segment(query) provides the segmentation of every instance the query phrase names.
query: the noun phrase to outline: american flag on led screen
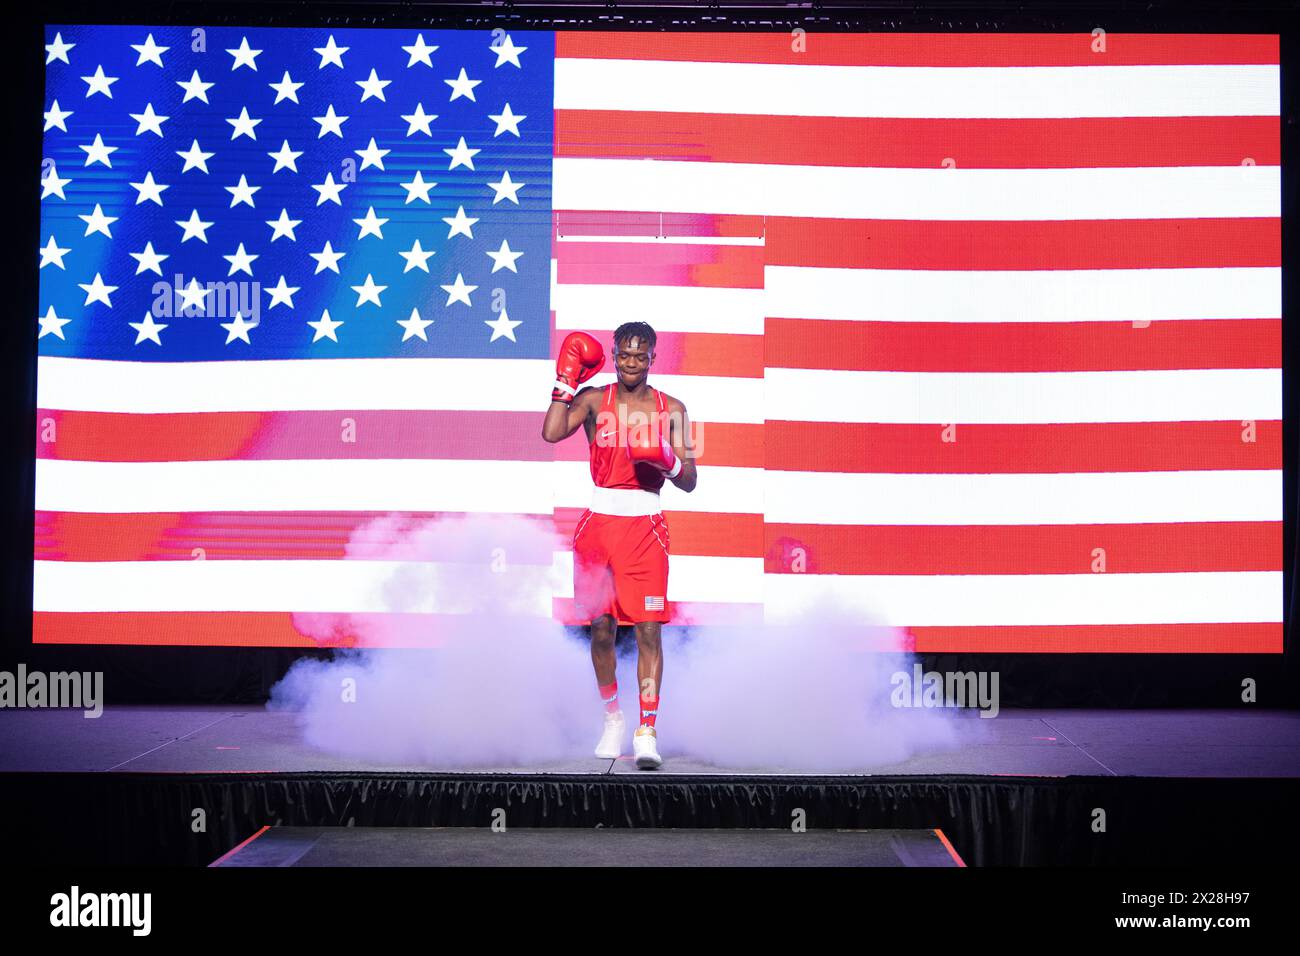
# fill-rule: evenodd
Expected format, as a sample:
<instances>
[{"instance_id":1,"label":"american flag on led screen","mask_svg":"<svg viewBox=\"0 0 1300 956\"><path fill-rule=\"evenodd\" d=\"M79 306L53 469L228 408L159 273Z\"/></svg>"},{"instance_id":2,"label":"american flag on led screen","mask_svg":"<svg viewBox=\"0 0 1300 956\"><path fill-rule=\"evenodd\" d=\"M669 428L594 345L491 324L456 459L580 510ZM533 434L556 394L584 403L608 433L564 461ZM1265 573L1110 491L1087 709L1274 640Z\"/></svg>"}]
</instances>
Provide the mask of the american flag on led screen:
<instances>
[{"instance_id":1,"label":"american flag on led screen","mask_svg":"<svg viewBox=\"0 0 1300 956\"><path fill-rule=\"evenodd\" d=\"M826 601L907 630L919 651L1280 651L1282 636L1279 73L1276 35L745 35L49 26L39 314L35 640L61 642L312 644L293 625L295 613L383 613L369 602L374 570L347 552L350 537L378 515L504 513L549 518L564 538L591 495L582 434L552 447L539 438L558 341L577 328L601 337L632 318L651 322L660 337L651 383L685 401L703 443L697 491L663 490L673 549L668 599L679 622L787 621ZM570 621L572 591L559 585L546 612ZM570 554L534 555L568 581Z\"/></svg>"}]
</instances>

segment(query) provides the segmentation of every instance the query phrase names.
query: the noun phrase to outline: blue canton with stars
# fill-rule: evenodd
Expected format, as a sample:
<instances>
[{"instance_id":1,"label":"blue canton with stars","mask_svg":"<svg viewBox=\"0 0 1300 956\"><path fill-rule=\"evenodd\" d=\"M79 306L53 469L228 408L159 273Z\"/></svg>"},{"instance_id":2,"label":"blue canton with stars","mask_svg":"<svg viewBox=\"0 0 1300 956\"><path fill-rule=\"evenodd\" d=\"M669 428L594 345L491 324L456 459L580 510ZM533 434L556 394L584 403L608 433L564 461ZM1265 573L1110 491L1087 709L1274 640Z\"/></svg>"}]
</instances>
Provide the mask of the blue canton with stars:
<instances>
[{"instance_id":1,"label":"blue canton with stars","mask_svg":"<svg viewBox=\"0 0 1300 956\"><path fill-rule=\"evenodd\" d=\"M47 35L40 264L39 352L43 355L146 361L385 357L544 358L549 355L554 34L335 29L48 26Z\"/></svg>"}]
</instances>

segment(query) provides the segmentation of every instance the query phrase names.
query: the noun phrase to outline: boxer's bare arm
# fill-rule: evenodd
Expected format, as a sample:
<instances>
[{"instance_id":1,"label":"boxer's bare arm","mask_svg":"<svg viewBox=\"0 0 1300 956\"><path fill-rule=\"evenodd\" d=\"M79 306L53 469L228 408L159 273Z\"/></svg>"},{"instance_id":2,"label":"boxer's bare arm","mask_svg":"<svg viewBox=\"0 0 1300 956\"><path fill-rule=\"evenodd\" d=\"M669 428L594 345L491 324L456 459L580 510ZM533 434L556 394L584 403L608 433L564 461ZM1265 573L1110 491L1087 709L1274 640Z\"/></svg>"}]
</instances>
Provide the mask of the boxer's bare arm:
<instances>
[{"instance_id":1,"label":"boxer's bare arm","mask_svg":"<svg viewBox=\"0 0 1300 956\"><path fill-rule=\"evenodd\" d=\"M679 400L665 395L665 401L669 414L669 441L675 453L682 462L682 468L676 478L670 479L680 490L687 492L693 491L697 482L696 455L698 451L692 444L691 431L685 405Z\"/></svg>"},{"instance_id":2,"label":"boxer's bare arm","mask_svg":"<svg viewBox=\"0 0 1300 956\"><path fill-rule=\"evenodd\" d=\"M599 393L597 389L589 386L580 389L569 406L559 402L552 402L547 410L543 425L542 436L546 442L555 443L571 436L579 427L586 426L589 440L594 417L593 396Z\"/></svg>"}]
</instances>

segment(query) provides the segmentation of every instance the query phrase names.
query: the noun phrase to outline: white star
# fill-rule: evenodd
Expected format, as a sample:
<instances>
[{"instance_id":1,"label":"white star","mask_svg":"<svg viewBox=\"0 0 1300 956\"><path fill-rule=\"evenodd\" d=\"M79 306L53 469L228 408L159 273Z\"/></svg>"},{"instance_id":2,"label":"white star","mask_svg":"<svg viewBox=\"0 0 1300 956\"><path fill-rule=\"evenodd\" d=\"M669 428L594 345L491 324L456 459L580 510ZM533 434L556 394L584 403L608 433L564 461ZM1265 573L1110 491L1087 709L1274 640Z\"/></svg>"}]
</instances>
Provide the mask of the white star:
<instances>
[{"instance_id":1,"label":"white star","mask_svg":"<svg viewBox=\"0 0 1300 956\"><path fill-rule=\"evenodd\" d=\"M494 133L494 138L508 131L517 137L521 135L517 124L526 118L526 114L518 115L513 113L508 101L500 114L489 114L489 118L495 122L497 127Z\"/></svg>"},{"instance_id":2,"label":"white star","mask_svg":"<svg viewBox=\"0 0 1300 956\"><path fill-rule=\"evenodd\" d=\"M87 294L86 299L83 305L88 305L95 301L99 301L111 308L110 294L120 287L106 285L102 279L101 274L97 272L92 283L88 284L78 284Z\"/></svg>"},{"instance_id":3,"label":"white star","mask_svg":"<svg viewBox=\"0 0 1300 956\"><path fill-rule=\"evenodd\" d=\"M46 62L47 65L55 60L60 60L71 65L67 57L67 53L78 44L70 44L62 42L61 33L57 33L53 43L44 45L48 55Z\"/></svg>"},{"instance_id":4,"label":"white star","mask_svg":"<svg viewBox=\"0 0 1300 956\"><path fill-rule=\"evenodd\" d=\"M182 227L184 231L182 243L196 237L207 244L206 231L214 223L200 220L196 209L192 209L192 213L190 219L186 221L176 221L176 224Z\"/></svg>"},{"instance_id":5,"label":"white star","mask_svg":"<svg viewBox=\"0 0 1300 956\"><path fill-rule=\"evenodd\" d=\"M151 312L146 312L143 322L127 324L138 331L137 337L134 344L138 345L146 340L150 340L161 346L159 335L161 331L169 326L165 324L159 324L155 322Z\"/></svg>"},{"instance_id":6,"label":"white star","mask_svg":"<svg viewBox=\"0 0 1300 956\"><path fill-rule=\"evenodd\" d=\"M141 252L128 254L137 260L138 266L135 274L139 275L145 271L151 271L162 277L161 262L169 257L169 255L156 253L151 242L146 242L146 248Z\"/></svg>"},{"instance_id":7,"label":"white star","mask_svg":"<svg viewBox=\"0 0 1300 956\"><path fill-rule=\"evenodd\" d=\"M120 78L106 76L103 71L102 65L98 66L94 75L81 77L89 86L85 97L88 98L96 93L101 93L112 100L111 85Z\"/></svg>"},{"instance_id":8,"label":"white star","mask_svg":"<svg viewBox=\"0 0 1300 956\"><path fill-rule=\"evenodd\" d=\"M485 253L494 260L492 274L504 267L517 274L518 270L515 265L516 260L524 254L520 252L511 252L507 241L503 239L500 249L494 252L489 250Z\"/></svg>"},{"instance_id":9,"label":"white star","mask_svg":"<svg viewBox=\"0 0 1300 956\"><path fill-rule=\"evenodd\" d=\"M444 307L449 306L455 302L460 301L467 305L472 307L469 294L479 287L475 285L468 285L464 283L462 274L458 272L455 283L451 285L442 285L441 288L449 294Z\"/></svg>"},{"instance_id":10,"label":"white star","mask_svg":"<svg viewBox=\"0 0 1300 956\"><path fill-rule=\"evenodd\" d=\"M73 111L65 111L60 109L57 99L55 99L50 110L44 113L44 118L45 122L44 131L57 127L66 133L68 131L64 122L68 116L73 115Z\"/></svg>"},{"instance_id":11,"label":"white star","mask_svg":"<svg viewBox=\"0 0 1300 956\"><path fill-rule=\"evenodd\" d=\"M282 236L288 236L291 240L296 242L295 228L303 221L299 220L292 220L288 218L287 210L282 208L282 211L278 220L270 220L265 222L273 228L272 242Z\"/></svg>"},{"instance_id":12,"label":"white star","mask_svg":"<svg viewBox=\"0 0 1300 956\"><path fill-rule=\"evenodd\" d=\"M369 167L374 166L381 170L385 170L382 158L390 153L392 149L379 149L374 138L372 137L367 148L353 151L364 160L360 168L361 172Z\"/></svg>"},{"instance_id":13,"label":"white star","mask_svg":"<svg viewBox=\"0 0 1300 956\"><path fill-rule=\"evenodd\" d=\"M458 78L443 80L453 89L449 102L453 101L461 96L466 96L472 101L476 101L473 90L475 86L479 85L482 81L468 79L465 69L462 66Z\"/></svg>"},{"instance_id":14,"label":"white star","mask_svg":"<svg viewBox=\"0 0 1300 956\"><path fill-rule=\"evenodd\" d=\"M347 253L334 251L330 242L327 240L322 251L318 253L308 253L312 258L316 260L318 264L314 274L318 274L327 269L339 274L338 261Z\"/></svg>"},{"instance_id":15,"label":"white star","mask_svg":"<svg viewBox=\"0 0 1300 956\"><path fill-rule=\"evenodd\" d=\"M346 116L338 116L335 112L334 107L330 103L326 115L312 118L321 126L318 138L322 138L327 132L332 133L342 138L341 125L350 117Z\"/></svg>"},{"instance_id":16,"label":"white star","mask_svg":"<svg viewBox=\"0 0 1300 956\"><path fill-rule=\"evenodd\" d=\"M424 182L421 171L417 170L413 179L399 184L407 191L406 205L418 198L426 203L430 203L429 190L438 184L434 182Z\"/></svg>"},{"instance_id":17,"label":"white star","mask_svg":"<svg viewBox=\"0 0 1300 956\"><path fill-rule=\"evenodd\" d=\"M160 137L164 136L160 125L171 117L169 116L156 114L151 103L147 103L145 112L136 114L129 114L138 124L135 135L140 135L146 131L152 132Z\"/></svg>"},{"instance_id":18,"label":"white star","mask_svg":"<svg viewBox=\"0 0 1300 956\"><path fill-rule=\"evenodd\" d=\"M363 81L354 81L363 91L361 102L373 97L385 102L384 88L393 81L379 80L376 71L372 68L369 78Z\"/></svg>"},{"instance_id":19,"label":"white star","mask_svg":"<svg viewBox=\"0 0 1300 956\"><path fill-rule=\"evenodd\" d=\"M406 259L406 266L403 271L404 274L412 269L417 268L428 273L427 260L436 253L432 250L423 250L417 238L409 251L398 250L398 254Z\"/></svg>"},{"instance_id":20,"label":"white star","mask_svg":"<svg viewBox=\"0 0 1300 956\"><path fill-rule=\"evenodd\" d=\"M416 63L421 62L428 66L433 67L429 55L438 49L438 46L426 46L422 33L417 35L416 43L411 46L403 46L402 49L409 54L408 68Z\"/></svg>"},{"instance_id":21,"label":"white star","mask_svg":"<svg viewBox=\"0 0 1300 956\"><path fill-rule=\"evenodd\" d=\"M494 330L490 342L494 342L497 338L507 337L512 341L517 341L512 331L523 322L509 320L507 311L503 308L495 321L484 320L484 323Z\"/></svg>"},{"instance_id":22,"label":"white star","mask_svg":"<svg viewBox=\"0 0 1300 956\"><path fill-rule=\"evenodd\" d=\"M296 91L306 84L299 82L293 82L287 69L283 75L282 80L278 83L272 83L268 84L272 89L276 90L277 95L273 105L278 103L285 99L291 100L295 103L299 103Z\"/></svg>"},{"instance_id":23,"label":"white star","mask_svg":"<svg viewBox=\"0 0 1300 956\"><path fill-rule=\"evenodd\" d=\"M212 152L203 152L195 139L189 151L177 151L177 155L186 160L182 172L186 172L193 168L197 168L206 174L209 172L205 161L216 154Z\"/></svg>"},{"instance_id":24,"label":"white star","mask_svg":"<svg viewBox=\"0 0 1300 956\"><path fill-rule=\"evenodd\" d=\"M493 205L505 198L518 205L519 201L517 195L518 190L528 184L512 182L508 171L503 171L502 178L495 182L486 183L489 187L493 188L496 194L493 200Z\"/></svg>"},{"instance_id":25,"label":"white star","mask_svg":"<svg viewBox=\"0 0 1300 956\"><path fill-rule=\"evenodd\" d=\"M41 177L42 187L42 200L52 194L56 194L60 199L66 199L62 188L73 181L69 178L60 178L57 173L57 168L51 165L45 174Z\"/></svg>"},{"instance_id":26,"label":"white star","mask_svg":"<svg viewBox=\"0 0 1300 956\"><path fill-rule=\"evenodd\" d=\"M229 334L225 342L227 345L238 338L251 345L247 330L257 327L258 322L246 322L242 314L237 314L231 323L220 323L221 327L227 330Z\"/></svg>"},{"instance_id":27,"label":"white star","mask_svg":"<svg viewBox=\"0 0 1300 956\"><path fill-rule=\"evenodd\" d=\"M112 167L109 157L112 152L117 151L118 147L110 147L105 145L101 135L97 133L93 144L85 145L80 145L79 148L86 152L87 156L83 165L87 167L97 162L101 163L107 167Z\"/></svg>"},{"instance_id":28,"label":"white star","mask_svg":"<svg viewBox=\"0 0 1300 956\"><path fill-rule=\"evenodd\" d=\"M234 118L229 118L225 120L233 126L231 138L232 141L243 134L256 141L255 127L260 124L263 120L250 118L246 107L242 107L241 116Z\"/></svg>"},{"instance_id":29,"label":"white star","mask_svg":"<svg viewBox=\"0 0 1300 956\"><path fill-rule=\"evenodd\" d=\"M282 146L278 152L271 152L267 154L276 160L276 164L273 173L277 172L283 168L287 168L296 173L298 172L296 165L296 159L303 155L303 151L292 151L286 139L284 140Z\"/></svg>"},{"instance_id":30,"label":"white star","mask_svg":"<svg viewBox=\"0 0 1300 956\"><path fill-rule=\"evenodd\" d=\"M45 247L38 248L41 255L40 270L51 263L64 270L63 256L72 250L68 248L62 248L58 246L52 233Z\"/></svg>"},{"instance_id":31,"label":"white star","mask_svg":"<svg viewBox=\"0 0 1300 956\"><path fill-rule=\"evenodd\" d=\"M108 227L120 217L106 217L102 210L101 205L97 203L92 213L88 215L77 216L88 224L83 238L97 232L101 233L107 237L113 238Z\"/></svg>"},{"instance_id":32,"label":"white star","mask_svg":"<svg viewBox=\"0 0 1300 956\"><path fill-rule=\"evenodd\" d=\"M367 235L373 235L383 240L382 226L389 222L388 218L377 218L373 206L368 209L366 217L352 220L360 227L358 239L363 238Z\"/></svg>"},{"instance_id":33,"label":"white star","mask_svg":"<svg viewBox=\"0 0 1300 956\"><path fill-rule=\"evenodd\" d=\"M514 45L510 35L506 34L504 41L495 42L489 46L497 56L497 61L493 68L499 67L507 61L519 68L522 68L517 55L529 48Z\"/></svg>"},{"instance_id":34,"label":"white star","mask_svg":"<svg viewBox=\"0 0 1300 956\"><path fill-rule=\"evenodd\" d=\"M140 66L146 62L152 62L163 68L161 53L168 51L170 47L156 45L151 33L147 37L144 44L132 44L131 48L137 51L139 55L136 66Z\"/></svg>"},{"instance_id":35,"label":"white star","mask_svg":"<svg viewBox=\"0 0 1300 956\"><path fill-rule=\"evenodd\" d=\"M397 324L404 329L402 343L413 337L418 337L428 343L428 339L425 331L429 325L434 324L433 320L422 320L417 309L413 308L410 317L405 320L397 320Z\"/></svg>"},{"instance_id":36,"label":"white star","mask_svg":"<svg viewBox=\"0 0 1300 956\"><path fill-rule=\"evenodd\" d=\"M261 256L247 253L242 241L235 253L222 256L231 264L228 273L228 277L242 271L251 277L253 273L251 267L252 262Z\"/></svg>"},{"instance_id":37,"label":"white star","mask_svg":"<svg viewBox=\"0 0 1300 956\"><path fill-rule=\"evenodd\" d=\"M136 205L149 201L153 202L160 206L163 205L161 194L163 190L170 188L169 185L156 183L150 170L142 182L133 182L129 184L138 191Z\"/></svg>"},{"instance_id":38,"label":"white star","mask_svg":"<svg viewBox=\"0 0 1300 956\"><path fill-rule=\"evenodd\" d=\"M255 59L263 51L250 49L246 36L244 37L239 48L225 50L235 58L232 67L232 71L244 65L249 66L252 70L257 71Z\"/></svg>"},{"instance_id":39,"label":"white star","mask_svg":"<svg viewBox=\"0 0 1300 956\"><path fill-rule=\"evenodd\" d=\"M319 192L317 206L329 201L341 206L340 193L349 184L345 183L334 183L331 173L327 173L326 181L321 184L313 184L312 188Z\"/></svg>"},{"instance_id":40,"label":"white star","mask_svg":"<svg viewBox=\"0 0 1300 956\"><path fill-rule=\"evenodd\" d=\"M294 308L292 297L302 287L288 287L282 274L278 283L275 287L267 287L266 290L272 299L268 309L280 304L287 304L290 309Z\"/></svg>"},{"instance_id":41,"label":"white star","mask_svg":"<svg viewBox=\"0 0 1300 956\"><path fill-rule=\"evenodd\" d=\"M260 190L261 186L251 186L247 183L246 175L241 174L240 182L233 186L224 187L232 196L229 209L238 204L244 203L255 209L253 193Z\"/></svg>"},{"instance_id":42,"label":"white star","mask_svg":"<svg viewBox=\"0 0 1300 956\"><path fill-rule=\"evenodd\" d=\"M201 100L205 103L209 103L206 93L215 83L202 81L197 70L194 70L190 81L175 81L180 86L186 91L182 103L196 98Z\"/></svg>"},{"instance_id":43,"label":"white star","mask_svg":"<svg viewBox=\"0 0 1300 956\"><path fill-rule=\"evenodd\" d=\"M442 217L444 222L448 223L451 228L447 237L449 239L458 234L462 234L473 239L472 228L473 224L478 222L479 218L470 218L465 215L464 206L460 205L455 217Z\"/></svg>"},{"instance_id":44,"label":"white star","mask_svg":"<svg viewBox=\"0 0 1300 956\"><path fill-rule=\"evenodd\" d=\"M448 170L454 169L460 165L464 165L473 171L474 167L472 159L482 149L468 149L464 137L460 137L458 144L455 148L444 148L442 151L448 154L451 160Z\"/></svg>"},{"instance_id":45,"label":"white star","mask_svg":"<svg viewBox=\"0 0 1300 956\"><path fill-rule=\"evenodd\" d=\"M313 338L313 343L323 338L327 337L336 342L338 341L334 331L344 323L341 321L335 321L331 320L328 310L323 310L321 319L315 322L307 322L308 325L316 330L316 332Z\"/></svg>"},{"instance_id":46,"label":"white star","mask_svg":"<svg viewBox=\"0 0 1300 956\"><path fill-rule=\"evenodd\" d=\"M71 319L59 318L55 312L54 307L50 305L45 316L38 316L38 321L41 330L38 338L42 338L48 334L53 334L62 339L66 340L62 330L63 326L69 323Z\"/></svg>"},{"instance_id":47,"label":"white star","mask_svg":"<svg viewBox=\"0 0 1300 956\"><path fill-rule=\"evenodd\" d=\"M318 70L331 63L342 68L342 54L348 51L349 47L337 47L332 34L328 40L327 46L322 48L314 48L314 51L321 56L321 62Z\"/></svg>"},{"instance_id":48,"label":"white star","mask_svg":"<svg viewBox=\"0 0 1300 956\"><path fill-rule=\"evenodd\" d=\"M437 114L425 114L421 103L417 103L416 113L404 115L400 117L408 122L408 137L417 131L422 132L427 135L431 136L430 122L437 118Z\"/></svg>"},{"instance_id":49,"label":"white star","mask_svg":"<svg viewBox=\"0 0 1300 956\"><path fill-rule=\"evenodd\" d=\"M351 286L352 290L358 293L358 300L355 306L359 307L369 300L381 308L380 294L389 287L374 284L372 275L368 273L364 284L360 286Z\"/></svg>"},{"instance_id":50,"label":"white star","mask_svg":"<svg viewBox=\"0 0 1300 956\"><path fill-rule=\"evenodd\" d=\"M196 278L192 277L189 285L178 290L181 300L178 310L180 313L191 317L200 315L207 310L207 300L211 292L206 287L199 284Z\"/></svg>"}]
</instances>

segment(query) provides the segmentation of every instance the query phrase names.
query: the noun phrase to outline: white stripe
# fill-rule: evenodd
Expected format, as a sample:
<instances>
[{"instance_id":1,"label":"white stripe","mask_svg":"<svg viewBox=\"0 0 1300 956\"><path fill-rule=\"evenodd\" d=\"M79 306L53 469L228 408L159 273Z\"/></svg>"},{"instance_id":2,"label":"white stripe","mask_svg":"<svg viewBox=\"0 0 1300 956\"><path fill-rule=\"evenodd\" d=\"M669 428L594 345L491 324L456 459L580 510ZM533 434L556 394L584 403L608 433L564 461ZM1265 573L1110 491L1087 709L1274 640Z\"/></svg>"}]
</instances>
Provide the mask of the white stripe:
<instances>
[{"instance_id":1,"label":"white stripe","mask_svg":"<svg viewBox=\"0 0 1300 956\"><path fill-rule=\"evenodd\" d=\"M558 158L554 161L553 200L557 208L580 210L625 210L863 219L940 220L1061 220L1270 217L1280 216L1280 167L1259 165L1206 167L1001 169L844 167L616 159Z\"/></svg>"},{"instance_id":2,"label":"white stripe","mask_svg":"<svg viewBox=\"0 0 1300 956\"><path fill-rule=\"evenodd\" d=\"M1226 421L1225 431L1237 435L1242 421L1282 419L1282 374L1280 369L1235 369L1073 372L880 372L767 368L764 393L768 420L906 423L935 423L936 441L941 424Z\"/></svg>"},{"instance_id":3,"label":"white stripe","mask_svg":"<svg viewBox=\"0 0 1300 956\"><path fill-rule=\"evenodd\" d=\"M670 558L667 600L672 601L735 603L762 603L764 578L763 558L719 557L678 554ZM556 551L554 555L556 598L573 598L573 555L571 551Z\"/></svg>"},{"instance_id":4,"label":"white stripe","mask_svg":"<svg viewBox=\"0 0 1300 956\"><path fill-rule=\"evenodd\" d=\"M997 575L844 575L764 574L765 616L768 621L794 623L834 608L871 623L896 626L1075 625L1281 622L1283 605L1282 572L1189 572L1185 573Z\"/></svg>"},{"instance_id":5,"label":"white stripe","mask_svg":"<svg viewBox=\"0 0 1300 956\"><path fill-rule=\"evenodd\" d=\"M552 302L557 330L612 331L626 321L646 321L658 332L704 332L758 335L764 333L765 294L763 289L629 285L608 285L560 283L552 288ZM609 336L598 336L604 345Z\"/></svg>"},{"instance_id":6,"label":"white stripe","mask_svg":"<svg viewBox=\"0 0 1300 956\"><path fill-rule=\"evenodd\" d=\"M1040 474L859 474L766 471L764 483L767 522L848 525L1011 525L1199 522L1204 521L1282 521L1282 471L1261 471L1209 471ZM1096 547L1106 547L1104 535L1099 531Z\"/></svg>"},{"instance_id":7,"label":"white stripe","mask_svg":"<svg viewBox=\"0 0 1300 956\"><path fill-rule=\"evenodd\" d=\"M399 359L276 360L166 363L113 361L43 356L38 357L37 404L43 408L142 413L290 410L378 410L393 409L545 412L555 377L555 360Z\"/></svg>"},{"instance_id":8,"label":"white stripe","mask_svg":"<svg viewBox=\"0 0 1300 956\"><path fill-rule=\"evenodd\" d=\"M552 462L461 460L252 460L173 462L108 462L37 459L35 481L35 508L45 510L115 513L218 510L431 511L552 514Z\"/></svg>"},{"instance_id":9,"label":"white stripe","mask_svg":"<svg viewBox=\"0 0 1300 956\"><path fill-rule=\"evenodd\" d=\"M1150 329L1130 324L1175 319L1274 318L1281 317L1281 269L1272 267L1154 269L989 271L852 269L768 266L765 270L765 314L778 317L891 322L953 322L972 323L1124 321L1137 336Z\"/></svg>"},{"instance_id":10,"label":"white stripe","mask_svg":"<svg viewBox=\"0 0 1300 956\"><path fill-rule=\"evenodd\" d=\"M480 569L454 563L351 560L194 560L186 561L92 562L35 561L34 574L34 611L282 611L336 613L479 613L493 618L502 613L551 616L553 589L560 585L552 565L525 565L512 561L507 575L494 574L487 562Z\"/></svg>"},{"instance_id":11,"label":"white stripe","mask_svg":"<svg viewBox=\"0 0 1300 956\"><path fill-rule=\"evenodd\" d=\"M1274 116L1280 113L1279 66L1274 64L1107 66L1104 54L1095 55L1095 65L1075 66L974 67L800 65L559 58L555 62L555 109L861 117L972 118L1046 118L1168 116ZM1086 52L1092 36L1080 33L1077 41Z\"/></svg>"},{"instance_id":12,"label":"white stripe","mask_svg":"<svg viewBox=\"0 0 1300 956\"><path fill-rule=\"evenodd\" d=\"M556 241L569 243L642 244L657 244L670 246L689 245L728 246L748 246L759 247L765 244L763 236L694 236L690 235L672 236L665 236L657 232L652 234L647 225L645 235L630 231L617 235L591 235L585 234L565 235L563 231L565 219L563 213L556 213L557 232Z\"/></svg>"},{"instance_id":13,"label":"white stripe","mask_svg":"<svg viewBox=\"0 0 1300 956\"><path fill-rule=\"evenodd\" d=\"M660 493L662 511L677 511L761 514L763 505L763 469L725 466L700 467L697 488L689 494L666 481ZM554 504L556 508L587 509L591 503L593 485L588 461L557 461L550 466L555 470L551 477L555 491Z\"/></svg>"},{"instance_id":14,"label":"white stripe","mask_svg":"<svg viewBox=\"0 0 1300 956\"><path fill-rule=\"evenodd\" d=\"M762 408L764 384L763 378L667 374L658 374L651 369L649 381L653 387L684 402L690 422L721 422L759 424L764 420ZM583 384L597 388L604 388L615 380L615 373L606 370ZM612 368L612 362L607 361L607 369ZM574 436L583 436L581 429Z\"/></svg>"}]
</instances>

